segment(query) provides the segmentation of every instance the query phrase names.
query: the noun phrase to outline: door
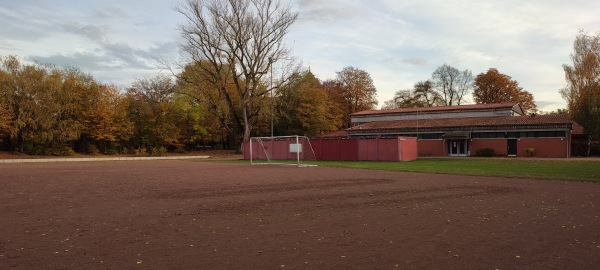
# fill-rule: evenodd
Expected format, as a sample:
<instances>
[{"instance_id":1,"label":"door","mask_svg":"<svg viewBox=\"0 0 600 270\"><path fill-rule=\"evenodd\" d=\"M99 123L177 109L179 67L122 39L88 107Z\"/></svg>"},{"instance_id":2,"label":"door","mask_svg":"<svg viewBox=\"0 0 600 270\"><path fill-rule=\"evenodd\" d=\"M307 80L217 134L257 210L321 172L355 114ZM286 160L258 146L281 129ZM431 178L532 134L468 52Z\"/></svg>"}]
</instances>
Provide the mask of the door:
<instances>
[{"instance_id":1,"label":"door","mask_svg":"<svg viewBox=\"0 0 600 270\"><path fill-rule=\"evenodd\" d=\"M448 155L451 156L465 156L467 155L468 143L466 140L448 140Z\"/></svg>"},{"instance_id":2,"label":"door","mask_svg":"<svg viewBox=\"0 0 600 270\"><path fill-rule=\"evenodd\" d=\"M517 139L507 139L507 150L508 156L517 156Z\"/></svg>"}]
</instances>

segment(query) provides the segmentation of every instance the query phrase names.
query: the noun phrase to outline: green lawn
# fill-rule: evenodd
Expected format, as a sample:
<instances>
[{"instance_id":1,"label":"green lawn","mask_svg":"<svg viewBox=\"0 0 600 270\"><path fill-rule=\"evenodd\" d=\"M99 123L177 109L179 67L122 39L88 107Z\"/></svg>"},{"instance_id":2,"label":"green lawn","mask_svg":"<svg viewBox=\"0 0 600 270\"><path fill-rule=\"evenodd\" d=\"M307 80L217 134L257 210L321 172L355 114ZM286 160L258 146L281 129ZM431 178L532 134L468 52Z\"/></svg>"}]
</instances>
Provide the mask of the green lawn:
<instances>
[{"instance_id":1,"label":"green lawn","mask_svg":"<svg viewBox=\"0 0 600 270\"><path fill-rule=\"evenodd\" d=\"M464 158L426 158L414 161L406 162L372 162L324 161L310 162L322 166L328 166L384 170L392 170L416 172L454 174L530 178L560 180L585 181L592 182L600 182L600 161L574 161L552 160L496 159Z\"/></svg>"}]
</instances>

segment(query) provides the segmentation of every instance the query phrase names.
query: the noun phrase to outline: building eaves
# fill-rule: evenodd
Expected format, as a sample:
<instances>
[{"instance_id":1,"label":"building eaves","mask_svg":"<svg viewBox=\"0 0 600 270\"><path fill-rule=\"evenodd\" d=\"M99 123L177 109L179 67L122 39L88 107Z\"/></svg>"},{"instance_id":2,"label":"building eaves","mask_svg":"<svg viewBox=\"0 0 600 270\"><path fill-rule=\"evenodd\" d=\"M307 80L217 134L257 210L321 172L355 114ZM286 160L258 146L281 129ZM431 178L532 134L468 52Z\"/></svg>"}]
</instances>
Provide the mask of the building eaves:
<instances>
[{"instance_id":1,"label":"building eaves","mask_svg":"<svg viewBox=\"0 0 600 270\"><path fill-rule=\"evenodd\" d=\"M510 116L496 117L464 118L434 119L408 120L385 121L377 122L372 122L353 127L346 130L350 133L356 132L375 131L406 130L417 129L450 129L473 128L514 127L564 126L574 124L574 121L570 120L564 115L543 115L539 116Z\"/></svg>"},{"instance_id":2,"label":"building eaves","mask_svg":"<svg viewBox=\"0 0 600 270\"><path fill-rule=\"evenodd\" d=\"M387 110L368 110L357 112L350 115L353 116L369 116L378 115L401 114L427 113L440 113L445 112L468 111L478 111L497 110L502 109L511 110L515 110L515 108L518 113L522 113L520 106L517 102L509 102L505 103L481 104L464 105L454 106L438 106L434 107L412 108L407 108Z\"/></svg>"}]
</instances>

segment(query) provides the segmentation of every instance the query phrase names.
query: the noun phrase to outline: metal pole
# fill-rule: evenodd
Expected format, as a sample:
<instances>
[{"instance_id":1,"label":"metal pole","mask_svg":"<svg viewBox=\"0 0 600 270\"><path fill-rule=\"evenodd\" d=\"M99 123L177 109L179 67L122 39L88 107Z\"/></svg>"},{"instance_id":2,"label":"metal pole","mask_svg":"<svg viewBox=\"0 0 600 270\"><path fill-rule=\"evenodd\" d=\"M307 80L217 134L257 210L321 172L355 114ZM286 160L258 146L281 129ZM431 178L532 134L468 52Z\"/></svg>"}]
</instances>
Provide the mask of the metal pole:
<instances>
[{"instance_id":1,"label":"metal pole","mask_svg":"<svg viewBox=\"0 0 600 270\"><path fill-rule=\"evenodd\" d=\"M300 150L301 146L299 144L299 140L297 135L296 138L296 146L298 147L297 152L297 166L300 166L299 161L300 163Z\"/></svg>"},{"instance_id":2,"label":"metal pole","mask_svg":"<svg viewBox=\"0 0 600 270\"><path fill-rule=\"evenodd\" d=\"M417 108L417 142L419 138L418 139L419 131L419 111Z\"/></svg>"},{"instance_id":3,"label":"metal pole","mask_svg":"<svg viewBox=\"0 0 600 270\"><path fill-rule=\"evenodd\" d=\"M252 137L250 140L250 154L249 152L250 156L250 160L251 164L253 164L253 160L252 155L253 155L252 148Z\"/></svg>"},{"instance_id":4,"label":"metal pole","mask_svg":"<svg viewBox=\"0 0 600 270\"><path fill-rule=\"evenodd\" d=\"M274 112L274 106L273 83L272 64L272 58L269 58L270 68L270 86L271 108L271 137L275 136L274 135Z\"/></svg>"}]
</instances>

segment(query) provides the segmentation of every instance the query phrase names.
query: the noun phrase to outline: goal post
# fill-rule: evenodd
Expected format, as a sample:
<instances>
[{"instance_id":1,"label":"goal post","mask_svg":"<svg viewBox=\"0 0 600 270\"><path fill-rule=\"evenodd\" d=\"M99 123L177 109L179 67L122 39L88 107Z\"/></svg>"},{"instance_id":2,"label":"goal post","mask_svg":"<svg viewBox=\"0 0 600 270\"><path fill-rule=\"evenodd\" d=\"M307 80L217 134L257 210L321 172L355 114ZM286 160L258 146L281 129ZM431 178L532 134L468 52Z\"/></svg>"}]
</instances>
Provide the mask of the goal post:
<instances>
[{"instance_id":1,"label":"goal post","mask_svg":"<svg viewBox=\"0 0 600 270\"><path fill-rule=\"evenodd\" d=\"M251 164L269 164L292 165L296 165L300 167L311 166L316 166L307 164L306 161L316 161L316 155L310 143L310 139L304 136L299 136L295 135L293 136L256 137L251 137L249 142L250 160Z\"/></svg>"}]
</instances>

